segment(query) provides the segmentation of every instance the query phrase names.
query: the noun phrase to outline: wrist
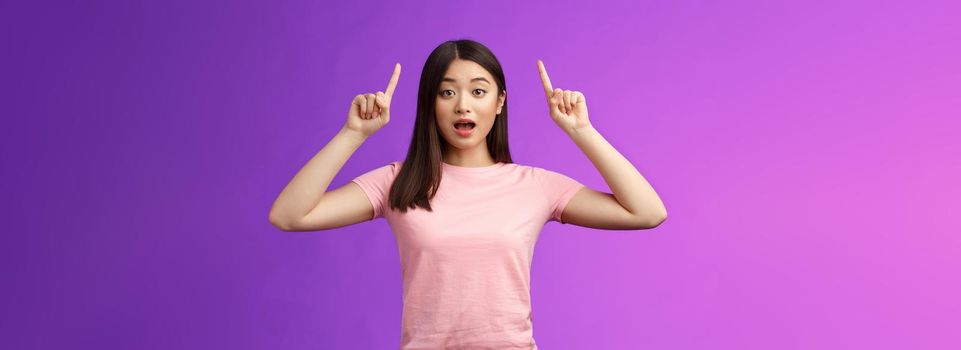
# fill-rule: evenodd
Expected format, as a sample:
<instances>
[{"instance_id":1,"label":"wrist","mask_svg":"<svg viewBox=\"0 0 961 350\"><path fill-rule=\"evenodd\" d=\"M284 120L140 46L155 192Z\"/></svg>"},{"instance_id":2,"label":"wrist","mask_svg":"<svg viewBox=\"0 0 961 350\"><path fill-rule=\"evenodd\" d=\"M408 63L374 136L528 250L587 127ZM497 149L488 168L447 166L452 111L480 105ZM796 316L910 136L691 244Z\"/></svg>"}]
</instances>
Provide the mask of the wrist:
<instances>
[{"instance_id":1,"label":"wrist","mask_svg":"<svg viewBox=\"0 0 961 350\"><path fill-rule=\"evenodd\" d=\"M354 130L344 126L340 130L337 134L357 142L364 142L370 135L364 135L362 132Z\"/></svg>"},{"instance_id":2,"label":"wrist","mask_svg":"<svg viewBox=\"0 0 961 350\"><path fill-rule=\"evenodd\" d=\"M589 136L589 135L597 133L597 131L592 125L588 124L589 125L577 128L570 129L565 132L573 139L581 138Z\"/></svg>"}]
</instances>

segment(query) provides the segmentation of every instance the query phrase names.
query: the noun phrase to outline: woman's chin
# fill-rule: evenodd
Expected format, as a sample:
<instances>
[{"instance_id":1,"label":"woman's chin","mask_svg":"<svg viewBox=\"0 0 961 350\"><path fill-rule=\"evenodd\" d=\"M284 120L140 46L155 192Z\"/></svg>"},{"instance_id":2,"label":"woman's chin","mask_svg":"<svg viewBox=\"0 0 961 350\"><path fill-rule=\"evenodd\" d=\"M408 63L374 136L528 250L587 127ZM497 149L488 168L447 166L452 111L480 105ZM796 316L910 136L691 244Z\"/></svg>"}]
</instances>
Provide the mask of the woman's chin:
<instances>
[{"instance_id":1,"label":"woman's chin","mask_svg":"<svg viewBox=\"0 0 961 350\"><path fill-rule=\"evenodd\" d=\"M480 144L480 138L475 138L474 136L468 137L461 137L457 135L452 135L446 139L447 143L453 147L460 149L468 149L476 147Z\"/></svg>"}]
</instances>

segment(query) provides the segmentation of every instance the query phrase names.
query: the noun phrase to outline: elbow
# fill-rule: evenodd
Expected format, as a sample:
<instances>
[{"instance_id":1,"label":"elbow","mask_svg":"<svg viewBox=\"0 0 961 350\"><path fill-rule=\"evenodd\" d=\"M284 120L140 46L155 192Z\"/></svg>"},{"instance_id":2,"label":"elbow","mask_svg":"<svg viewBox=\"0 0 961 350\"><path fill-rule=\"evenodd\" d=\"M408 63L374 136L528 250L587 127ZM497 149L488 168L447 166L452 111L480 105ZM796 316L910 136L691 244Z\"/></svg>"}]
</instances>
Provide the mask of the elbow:
<instances>
[{"instance_id":1,"label":"elbow","mask_svg":"<svg viewBox=\"0 0 961 350\"><path fill-rule=\"evenodd\" d=\"M270 212L268 219L269 223L273 226L282 231L289 232L293 230L293 227L289 224L287 220L282 219L280 216L273 212Z\"/></svg>"},{"instance_id":2,"label":"elbow","mask_svg":"<svg viewBox=\"0 0 961 350\"><path fill-rule=\"evenodd\" d=\"M666 210L661 212L663 213L656 215L648 216L641 219L636 229L650 229L658 227L662 223L666 220L667 216Z\"/></svg>"},{"instance_id":3,"label":"elbow","mask_svg":"<svg viewBox=\"0 0 961 350\"><path fill-rule=\"evenodd\" d=\"M656 218L656 220L654 220L652 225L651 228L654 228L658 226L662 223L667 219L667 214L665 210L663 213Z\"/></svg>"}]
</instances>

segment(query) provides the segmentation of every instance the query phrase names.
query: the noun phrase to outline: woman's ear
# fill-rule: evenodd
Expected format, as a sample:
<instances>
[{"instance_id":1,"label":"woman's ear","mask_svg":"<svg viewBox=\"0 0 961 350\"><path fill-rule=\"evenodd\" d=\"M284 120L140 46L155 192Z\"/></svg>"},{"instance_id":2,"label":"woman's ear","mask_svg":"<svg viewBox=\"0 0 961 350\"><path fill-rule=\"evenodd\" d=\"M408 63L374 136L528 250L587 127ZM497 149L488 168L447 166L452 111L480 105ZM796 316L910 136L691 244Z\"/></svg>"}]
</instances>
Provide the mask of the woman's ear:
<instances>
[{"instance_id":1,"label":"woman's ear","mask_svg":"<svg viewBox=\"0 0 961 350\"><path fill-rule=\"evenodd\" d=\"M504 90L498 98L498 105L496 113L497 115L501 114L501 111L506 99L506 90Z\"/></svg>"}]
</instances>

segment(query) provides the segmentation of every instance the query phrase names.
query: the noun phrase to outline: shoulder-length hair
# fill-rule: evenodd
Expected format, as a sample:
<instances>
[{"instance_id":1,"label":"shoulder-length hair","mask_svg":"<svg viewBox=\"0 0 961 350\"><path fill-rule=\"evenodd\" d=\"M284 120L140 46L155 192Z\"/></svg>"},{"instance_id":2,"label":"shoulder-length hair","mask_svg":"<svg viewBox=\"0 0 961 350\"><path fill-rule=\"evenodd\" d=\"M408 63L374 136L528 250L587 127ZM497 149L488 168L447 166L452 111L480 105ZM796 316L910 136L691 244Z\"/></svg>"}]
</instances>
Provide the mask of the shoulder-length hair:
<instances>
[{"instance_id":1,"label":"shoulder-length hair","mask_svg":"<svg viewBox=\"0 0 961 350\"><path fill-rule=\"evenodd\" d=\"M436 193L441 181L443 152L449 146L436 125L435 104L440 84L451 62L456 59L471 60L488 71L496 82L499 97L506 92L506 84L502 68L498 60L488 48L472 39L446 41L435 48L428 57L423 67L419 84L415 124L412 137L405 160L391 187L389 194L389 206L402 212L420 207L432 212L430 201ZM500 114L496 117L492 128L486 137L487 148L495 162L513 163L509 152L507 127L508 105L505 98Z\"/></svg>"}]
</instances>

